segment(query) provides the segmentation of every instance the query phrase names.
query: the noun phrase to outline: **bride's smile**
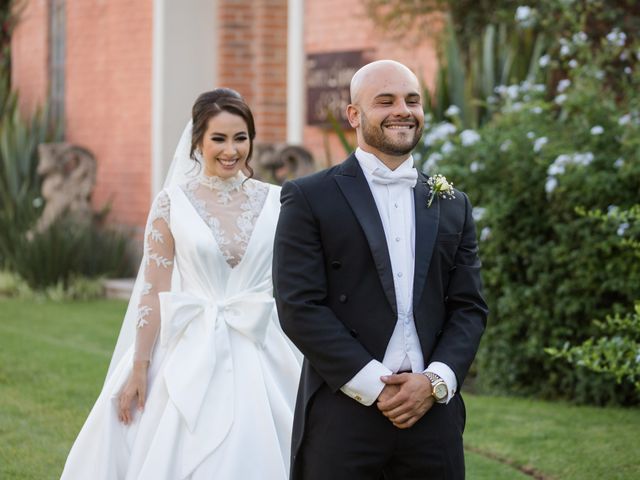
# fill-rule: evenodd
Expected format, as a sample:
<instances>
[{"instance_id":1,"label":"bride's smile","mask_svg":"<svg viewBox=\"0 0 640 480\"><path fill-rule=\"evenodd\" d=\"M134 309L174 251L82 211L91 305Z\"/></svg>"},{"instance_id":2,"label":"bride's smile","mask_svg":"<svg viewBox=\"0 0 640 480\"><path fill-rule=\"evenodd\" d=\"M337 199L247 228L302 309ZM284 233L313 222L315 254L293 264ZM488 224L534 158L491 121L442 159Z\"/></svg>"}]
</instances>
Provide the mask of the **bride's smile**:
<instances>
[{"instance_id":1,"label":"bride's smile","mask_svg":"<svg viewBox=\"0 0 640 480\"><path fill-rule=\"evenodd\" d=\"M225 179L233 177L245 166L250 150L250 144L248 130L246 123L242 117L223 110L222 112L209 119L200 147L206 175L219 177Z\"/></svg>"}]
</instances>

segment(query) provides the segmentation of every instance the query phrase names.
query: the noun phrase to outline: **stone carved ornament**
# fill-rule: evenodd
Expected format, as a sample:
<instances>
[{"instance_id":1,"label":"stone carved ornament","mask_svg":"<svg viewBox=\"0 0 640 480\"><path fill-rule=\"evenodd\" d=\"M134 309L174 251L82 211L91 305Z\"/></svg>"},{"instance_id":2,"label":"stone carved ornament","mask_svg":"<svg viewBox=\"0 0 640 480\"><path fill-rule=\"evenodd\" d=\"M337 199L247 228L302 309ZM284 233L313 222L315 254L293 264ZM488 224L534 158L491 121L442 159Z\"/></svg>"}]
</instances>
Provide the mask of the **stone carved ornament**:
<instances>
[{"instance_id":1,"label":"stone carved ornament","mask_svg":"<svg viewBox=\"0 0 640 480\"><path fill-rule=\"evenodd\" d=\"M96 160L92 153L86 149L78 146L62 142L64 143L50 143L40 144L38 148L39 162L37 171L43 178L41 192L45 203L45 207L35 229L40 232L44 231L59 217L66 214L70 214L80 221L90 221L93 216L90 199L96 180Z\"/></svg>"},{"instance_id":2,"label":"stone carved ornament","mask_svg":"<svg viewBox=\"0 0 640 480\"><path fill-rule=\"evenodd\" d=\"M316 168L313 157L309 151L303 147L299 146L283 144L255 144L252 165L256 171L256 177L265 181L271 181L281 185L287 180L297 178L315 172Z\"/></svg>"}]
</instances>

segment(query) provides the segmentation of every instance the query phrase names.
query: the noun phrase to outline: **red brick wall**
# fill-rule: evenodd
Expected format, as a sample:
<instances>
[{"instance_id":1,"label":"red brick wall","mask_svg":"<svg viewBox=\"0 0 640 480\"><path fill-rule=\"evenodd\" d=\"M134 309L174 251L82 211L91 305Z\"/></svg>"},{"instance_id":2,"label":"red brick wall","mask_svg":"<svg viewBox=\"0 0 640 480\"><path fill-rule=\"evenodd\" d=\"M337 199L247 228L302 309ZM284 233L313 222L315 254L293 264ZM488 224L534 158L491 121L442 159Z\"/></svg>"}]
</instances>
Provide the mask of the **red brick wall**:
<instances>
[{"instance_id":1,"label":"red brick wall","mask_svg":"<svg viewBox=\"0 0 640 480\"><path fill-rule=\"evenodd\" d=\"M287 0L219 0L219 7L219 73L218 85L234 88L244 95L252 110L256 121L257 141L278 143L286 141L286 118Z\"/></svg>"},{"instance_id":2,"label":"red brick wall","mask_svg":"<svg viewBox=\"0 0 640 480\"><path fill-rule=\"evenodd\" d=\"M99 208L112 199L111 221L118 223L143 226L149 205L151 172L151 125L153 0L66 0L66 63L65 96L66 133L68 141L88 147L96 156L98 163L98 182L94 196L94 204ZM218 63L218 84L237 89L247 98L255 114L259 142L284 142L286 138L286 84L287 0L218 0L218 46L212 60ZM394 41L376 28L366 16L360 0L306 0L305 5L305 50L307 54L359 49L366 50L372 59L393 58L406 64L432 84L436 65L434 49L429 43L418 45L410 34L405 42ZM21 91L21 106L30 110L46 98L48 85L47 72L47 0L29 0L12 42L14 83ZM304 130L304 144L313 151L319 165L338 162L346 156L334 133L307 126Z\"/></svg>"},{"instance_id":3,"label":"red brick wall","mask_svg":"<svg viewBox=\"0 0 640 480\"><path fill-rule=\"evenodd\" d=\"M29 114L34 111L37 106L41 106L47 100L48 90L48 0L32 0L24 5L19 22L14 31L11 44L12 56L12 85L19 90L19 102L22 113Z\"/></svg>"},{"instance_id":4,"label":"red brick wall","mask_svg":"<svg viewBox=\"0 0 640 480\"><path fill-rule=\"evenodd\" d=\"M427 41L418 42L415 35L408 35L401 41L395 40L374 25L366 15L361 0L314 0L305 2L305 54L336 52L348 50L366 50L370 60L389 59L400 61L410 68L432 88L434 84L437 60L433 44ZM345 158L345 152L334 132L307 125L304 130L304 145L312 151L319 166L325 166L329 163L337 163ZM355 134L348 132L351 142L355 145Z\"/></svg>"},{"instance_id":5,"label":"red brick wall","mask_svg":"<svg viewBox=\"0 0 640 480\"><path fill-rule=\"evenodd\" d=\"M140 226L144 225L150 202L151 160L151 130L152 26L153 0L116 0L102 1L66 0L67 39L65 111L67 120L66 129L67 141L88 147L96 156L98 164L98 178L94 196L95 207L101 207L112 200L111 222Z\"/></svg>"}]
</instances>

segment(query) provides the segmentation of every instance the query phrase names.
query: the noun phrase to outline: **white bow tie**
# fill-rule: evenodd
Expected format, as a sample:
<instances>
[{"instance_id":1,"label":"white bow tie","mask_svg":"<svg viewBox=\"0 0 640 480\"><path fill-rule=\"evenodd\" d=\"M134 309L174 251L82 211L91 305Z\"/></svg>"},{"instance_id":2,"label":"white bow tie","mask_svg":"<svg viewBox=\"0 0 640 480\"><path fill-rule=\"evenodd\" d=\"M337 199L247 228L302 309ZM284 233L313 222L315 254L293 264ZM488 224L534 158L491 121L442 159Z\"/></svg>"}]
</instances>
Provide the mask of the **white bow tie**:
<instances>
[{"instance_id":1,"label":"white bow tie","mask_svg":"<svg viewBox=\"0 0 640 480\"><path fill-rule=\"evenodd\" d=\"M399 169L391 171L389 170L384 170L380 168L377 168L372 171L372 180L374 183L386 185L405 185L412 188L416 186L418 175L416 168L412 168L408 169L404 168L400 170Z\"/></svg>"}]
</instances>

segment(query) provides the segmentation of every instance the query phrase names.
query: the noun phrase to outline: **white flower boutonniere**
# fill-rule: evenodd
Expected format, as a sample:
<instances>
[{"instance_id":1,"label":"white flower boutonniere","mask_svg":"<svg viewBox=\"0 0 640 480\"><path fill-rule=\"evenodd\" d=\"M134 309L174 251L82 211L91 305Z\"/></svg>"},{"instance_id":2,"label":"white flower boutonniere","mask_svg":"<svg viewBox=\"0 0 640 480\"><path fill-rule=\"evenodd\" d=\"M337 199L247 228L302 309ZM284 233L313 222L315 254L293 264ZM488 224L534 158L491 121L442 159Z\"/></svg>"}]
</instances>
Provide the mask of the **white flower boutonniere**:
<instances>
[{"instance_id":1,"label":"white flower boutonniere","mask_svg":"<svg viewBox=\"0 0 640 480\"><path fill-rule=\"evenodd\" d=\"M444 199L454 199L455 197L453 186L453 183L449 183L445 177L441 174L437 174L432 176L427 180L427 184L430 189L430 193L427 205L428 209L430 207L436 195Z\"/></svg>"}]
</instances>

